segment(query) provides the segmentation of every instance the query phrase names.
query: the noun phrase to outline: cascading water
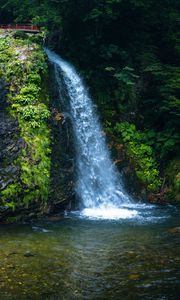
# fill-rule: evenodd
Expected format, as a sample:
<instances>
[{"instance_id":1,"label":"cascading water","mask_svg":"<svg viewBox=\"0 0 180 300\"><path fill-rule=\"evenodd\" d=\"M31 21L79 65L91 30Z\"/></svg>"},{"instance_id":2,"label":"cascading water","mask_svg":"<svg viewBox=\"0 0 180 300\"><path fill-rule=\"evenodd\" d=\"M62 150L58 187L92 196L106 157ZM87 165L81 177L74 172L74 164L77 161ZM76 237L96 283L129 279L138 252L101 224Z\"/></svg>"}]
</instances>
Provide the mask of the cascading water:
<instances>
[{"instance_id":1,"label":"cascading water","mask_svg":"<svg viewBox=\"0 0 180 300\"><path fill-rule=\"evenodd\" d=\"M80 77L72 66L50 50L46 49L46 52L50 61L55 65L55 73L58 89L62 89L59 78L62 77L69 100L69 112L72 122L76 147L76 154L77 176L76 192L81 200L83 209L81 214L89 216L108 218L113 218L133 216L137 213L133 210L123 209L121 206L130 202L129 196L124 191L120 177L110 158L103 133L97 116L95 108Z\"/></svg>"}]
</instances>

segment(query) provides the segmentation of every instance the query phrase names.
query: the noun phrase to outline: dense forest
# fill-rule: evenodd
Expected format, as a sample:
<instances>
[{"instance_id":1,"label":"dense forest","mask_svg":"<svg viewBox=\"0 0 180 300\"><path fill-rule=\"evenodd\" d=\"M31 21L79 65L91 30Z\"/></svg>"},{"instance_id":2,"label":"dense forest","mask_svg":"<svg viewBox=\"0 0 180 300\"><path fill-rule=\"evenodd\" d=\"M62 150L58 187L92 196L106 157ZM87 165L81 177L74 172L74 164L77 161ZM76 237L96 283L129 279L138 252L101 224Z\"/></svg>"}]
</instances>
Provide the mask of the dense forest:
<instances>
[{"instance_id":1,"label":"dense forest","mask_svg":"<svg viewBox=\"0 0 180 300\"><path fill-rule=\"evenodd\" d=\"M1 0L1 10L0 17L1 23L8 24L23 23L37 24L46 30L46 41L47 45L75 64L83 75L90 88L90 93L94 96L103 120L104 128L108 136L118 144L124 143L127 157L131 162L140 181L150 192L160 192L166 200L179 200L180 177L179 170L179 109L180 105L178 97L179 87L179 38L178 33L179 1L131 0L75 0L24 1L14 0L5 1Z\"/></svg>"}]
</instances>

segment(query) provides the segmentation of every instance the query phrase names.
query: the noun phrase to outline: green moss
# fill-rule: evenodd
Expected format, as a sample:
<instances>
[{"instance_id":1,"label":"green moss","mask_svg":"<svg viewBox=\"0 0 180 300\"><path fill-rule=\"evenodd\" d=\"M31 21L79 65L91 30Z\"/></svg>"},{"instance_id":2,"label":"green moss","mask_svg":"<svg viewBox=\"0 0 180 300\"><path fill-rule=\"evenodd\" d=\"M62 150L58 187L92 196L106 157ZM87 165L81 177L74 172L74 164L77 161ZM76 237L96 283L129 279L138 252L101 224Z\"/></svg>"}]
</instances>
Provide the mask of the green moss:
<instances>
[{"instance_id":1,"label":"green moss","mask_svg":"<svg viewBox=\"0 0 180 300\"><path fill-rule=\"evenodd\" d=\"M10 207L14 209L18 206L24 205L28 206L30 202L38 201L41 206L46 204L48 196L50 169L50 131L48 127L48 119L50 114L48 107L48 97L46 84L47 74L47 65L45 55L40 46L25 39L15 39L9 35L0 39L0 74L9 85L8 89L7 100L9 104L9 113L18 120L21 138L24 140L24 146L18 158L14 163L20 167L20 177L18 182L14 182L5 189L1 194L3 205Z\"/></svg>"}]
</instances>

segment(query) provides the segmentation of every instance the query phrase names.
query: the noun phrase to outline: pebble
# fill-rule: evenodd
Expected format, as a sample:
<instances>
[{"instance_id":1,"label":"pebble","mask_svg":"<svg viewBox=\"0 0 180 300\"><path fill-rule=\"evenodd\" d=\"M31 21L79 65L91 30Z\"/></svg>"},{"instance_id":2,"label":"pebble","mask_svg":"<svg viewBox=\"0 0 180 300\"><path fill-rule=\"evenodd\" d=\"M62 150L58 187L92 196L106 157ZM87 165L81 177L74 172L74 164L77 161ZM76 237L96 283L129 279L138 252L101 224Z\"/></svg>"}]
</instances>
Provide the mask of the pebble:
<instances>
[{"instance_id":1,"label":"pebble","mask_svg":"<svg viewBox=\"0 0 180 300\"><path fill-rule=\"evenodd\" d=\"M25 257L34 257L34 254L32 252L28 251L27 250L24 254Z\"/></svg>"}]
</instances>

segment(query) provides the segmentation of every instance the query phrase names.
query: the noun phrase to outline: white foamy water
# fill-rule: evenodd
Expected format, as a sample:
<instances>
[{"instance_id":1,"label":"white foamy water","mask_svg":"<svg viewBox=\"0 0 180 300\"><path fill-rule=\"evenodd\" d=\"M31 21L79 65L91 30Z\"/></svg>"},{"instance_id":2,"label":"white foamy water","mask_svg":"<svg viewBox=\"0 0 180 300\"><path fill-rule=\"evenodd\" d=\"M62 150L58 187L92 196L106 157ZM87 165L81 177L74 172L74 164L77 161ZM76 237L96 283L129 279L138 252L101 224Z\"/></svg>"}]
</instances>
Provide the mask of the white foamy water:
<instances>
[{"instance_id":1,"label":"white foamy water","mask_svg":"<svg viewBox=\"0 0 180 300\"><path fill-rule=\"evenodd\" d=\"M89 208L83 209L80 215L83 217L87 217L93 219L108 219L112 220L123 219L133 218L138 215L138 212L136 210L132 210L121 208L116 208L110 207L108 208Z\"/></svg>"},{"instance_id":2,"label":"white foamy water","mask_svg":"<svg viewBox=\"0 0 180 300\"><path fill-rule=\"evenodd\" d=\"M95 108L84 84L81 78L72 66L50 50L45 49L50 61L54 64L55 69L55 73L58 89L62 90L62 81L68 97L68 110L66 113L71 117L76 148L76 159L77 173L76 192L81 201L83 210L82 215L88 216L86 215L102 218L124 218L134 216L136 212L121 208L122 204L130 202L130 199L124 189L119 175L111 160L102 130L96 112Z\"/></svg>"}]
</instances>

